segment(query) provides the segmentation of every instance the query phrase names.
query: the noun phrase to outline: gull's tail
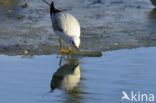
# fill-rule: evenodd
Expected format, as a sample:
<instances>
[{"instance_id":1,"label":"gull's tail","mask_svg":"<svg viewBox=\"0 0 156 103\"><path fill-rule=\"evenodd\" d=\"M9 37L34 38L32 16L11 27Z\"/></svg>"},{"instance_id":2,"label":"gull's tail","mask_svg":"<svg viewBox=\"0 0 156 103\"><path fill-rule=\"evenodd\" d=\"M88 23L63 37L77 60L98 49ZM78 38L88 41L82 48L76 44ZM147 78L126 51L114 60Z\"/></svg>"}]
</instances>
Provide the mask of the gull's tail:
<instances>
[{"instance_id":1,"label":"gull's tail","mask_svg":"<svg viewBox=\"0 0 156 103\"><path fill-rule=\"evenodd\" d=\"M53 13L55 11L54 2L51 2L50 9L50 13Z\"/></svg>"}]
</instances>

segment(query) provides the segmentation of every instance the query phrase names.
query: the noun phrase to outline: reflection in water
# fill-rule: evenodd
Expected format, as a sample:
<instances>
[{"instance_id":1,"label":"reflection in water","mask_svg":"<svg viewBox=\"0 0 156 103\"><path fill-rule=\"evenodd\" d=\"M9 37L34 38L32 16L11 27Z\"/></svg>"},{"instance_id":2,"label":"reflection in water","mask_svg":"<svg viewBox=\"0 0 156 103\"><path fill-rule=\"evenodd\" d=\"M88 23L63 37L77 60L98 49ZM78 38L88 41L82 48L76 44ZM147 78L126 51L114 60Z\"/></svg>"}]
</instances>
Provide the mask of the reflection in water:
<instances>
[{"instance_id":1,"label":"reflection in water","mask_svg":"<svg viewBox=\"0 0 156 103\"><path fill-rule=\"evenodd\" d=\"M59 68L58 69L54 74L51 81L51 89L54 90L56 88L62 89L63 90L70 91L74 89L78 84L80 81L80 68L77 62L77 60L75 60L71 59L70 62L71 63L67 63Z\"/></svg>"},{"instance_id":2,"label":"reflection in water","mask_svg":"<svg viewBox=\"0 0 156 103\"><path fill-rule=\"evenodd\" d=\"M74 89L73 88L77 86L80 80L80 68L78 64L74 65L75 64L65 64L65 65L60 67L54 74L52 78L51 85L51 89L54 90L56 88L63 89L61 90L65 90L69 91Z\"/></svg>"},{"instance_id":3,"label":"reflection in water","mask_svg":"<svg viewBox=\"0 0 156 103\"><path fill-rule=\"evenodd\" d=\"M77 59L73 58L70 59L68 57L67 61L67 63L62 66L59 67L57 71L53 74L51 82L51 91L53 91L57 88L58 89L64 90L65 92L65 101L63 102L68 103L69 103L73 102L78 103L83 99L82 94L86 93L81 90L82 89L80 85L82 85L78 82L80 82L80 67ZM61 60L62 62L62 57ZM68 60L69 59L69 62Z\"/></svg>"}]
</instances>

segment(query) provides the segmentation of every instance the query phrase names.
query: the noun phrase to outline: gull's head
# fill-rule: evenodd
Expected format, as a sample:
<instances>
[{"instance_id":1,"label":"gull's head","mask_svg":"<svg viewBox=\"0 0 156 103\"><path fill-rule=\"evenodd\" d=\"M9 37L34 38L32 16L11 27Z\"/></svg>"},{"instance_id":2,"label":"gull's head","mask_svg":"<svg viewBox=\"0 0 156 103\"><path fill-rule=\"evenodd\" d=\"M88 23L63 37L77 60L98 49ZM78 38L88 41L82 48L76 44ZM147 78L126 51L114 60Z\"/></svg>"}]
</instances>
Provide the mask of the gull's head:
<instances>
[{"instance_id":1,"label":"gull's head","mask_svg":"<svg viewBox=\"0 0 156 103\"><path fill-rule=\"evenodd\" d=\"M70 44L74 47L79 51L80 39L79 37L74 37L70 40Z\"/></svg>"}]
</instances>

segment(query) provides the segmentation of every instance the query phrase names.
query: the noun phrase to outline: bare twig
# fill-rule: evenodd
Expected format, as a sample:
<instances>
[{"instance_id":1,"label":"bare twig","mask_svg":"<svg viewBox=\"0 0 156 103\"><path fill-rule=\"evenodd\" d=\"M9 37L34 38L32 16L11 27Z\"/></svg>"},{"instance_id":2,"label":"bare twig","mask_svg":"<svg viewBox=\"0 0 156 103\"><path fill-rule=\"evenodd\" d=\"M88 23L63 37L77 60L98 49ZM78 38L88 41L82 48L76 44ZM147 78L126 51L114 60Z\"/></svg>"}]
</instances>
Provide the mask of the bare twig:
<instances>
[{"instance_id":1,"label":"bare twig","mask_svg":"<svg viewBox=\"0 0 156 103\"><path fill-rule=\"evenodd\" d=\"M50 6L51 5L48 1L44 0L43 1Z\"/></svg>"}]
</instances>

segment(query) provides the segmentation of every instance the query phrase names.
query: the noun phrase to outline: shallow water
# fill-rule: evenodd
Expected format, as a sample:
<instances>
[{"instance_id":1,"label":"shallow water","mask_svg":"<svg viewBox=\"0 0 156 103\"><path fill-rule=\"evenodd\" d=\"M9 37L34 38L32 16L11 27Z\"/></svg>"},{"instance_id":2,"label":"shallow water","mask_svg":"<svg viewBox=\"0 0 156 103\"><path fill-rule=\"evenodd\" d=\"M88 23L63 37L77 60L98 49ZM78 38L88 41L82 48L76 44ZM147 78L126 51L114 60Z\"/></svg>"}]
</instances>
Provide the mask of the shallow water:
<instances>
[{"instance_id":1,"label":"shallow water","mask_svg":"<svg viewBox=\"0 0 156 103\"><path fill-rule=\"evenodd\" d=\"M54 0L57 8L62 9L66 9L65 13L66 12L70 13L76 17L80 23L82 32L80 49L87 51L101 51L118 49L125 48L131 48L152 46L156 46L156 11L153 6L150 2L150 0ZM56 53L59 49L59 43L56 36L53 31L51 27L51 22L49 14L49 6L41 0L26 0L30 5L26 8L22 8L21 5L24 4L24 0L18 1L20 0L14 0L14 3L12 0L8 0L8 4L4 5L0 4L0 52L6 54L13 55L22 54L25 49L29 49L32 54L49 54ZM20 16L24 16L22 20L16 19Z\"/></svg>"},{"instance_id":2,"label":"shallow water","mask_svg":"<svg viewBox=\"0 0 156 103\"><path fill-rule=\"evenodd\" d=\"M9 103L10 101L14 103L52 103L87 103L121 103L122 91L126 91L129 95L131 91L145 93L151 93L156 95L156 76L155 72L156 62L155 64L156 58L156 47L147 47L149 48L126 49L111 51L103 52L103 55L100 57L69 57L69 59L65 56L62 60L61 67L59 66L60 58L59 56L57 59L57 55L46 55L29 57L21 56L12 56L0 55L0 92L0 103ZM127 103L126 99L123 103Z\"/></svg>"}]
</instances>

